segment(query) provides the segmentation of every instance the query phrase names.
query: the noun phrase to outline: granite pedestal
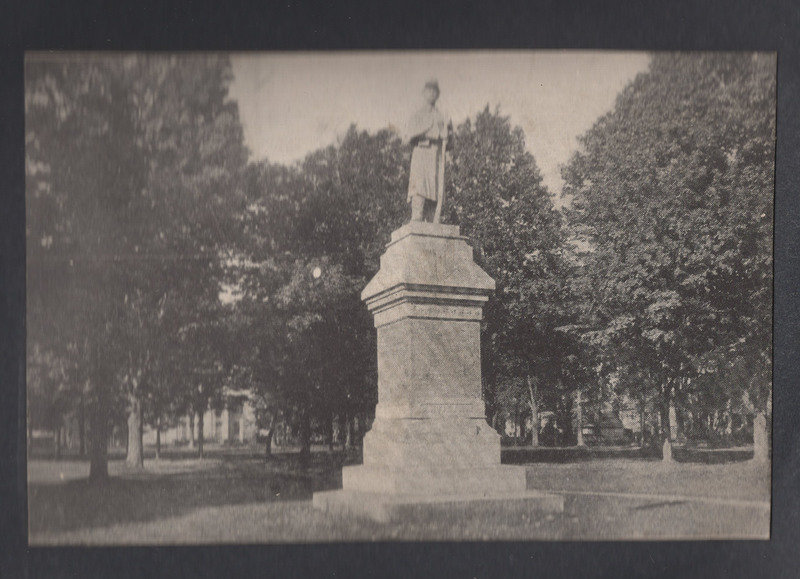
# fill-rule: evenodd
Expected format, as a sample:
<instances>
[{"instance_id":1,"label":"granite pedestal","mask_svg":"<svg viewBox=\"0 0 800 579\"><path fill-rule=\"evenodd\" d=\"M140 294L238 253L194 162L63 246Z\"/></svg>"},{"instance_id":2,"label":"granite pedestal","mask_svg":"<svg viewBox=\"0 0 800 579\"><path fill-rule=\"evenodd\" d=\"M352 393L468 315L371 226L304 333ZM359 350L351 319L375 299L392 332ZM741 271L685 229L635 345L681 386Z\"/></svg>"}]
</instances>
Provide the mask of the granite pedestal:
<instances>
[{"instance_id":1,"label":"granite pedestal","mask_svg":"<svg viewBox=\"0 0 800 579\"><path fill-rule=\"evenodd\" d=\"M462 508L476 501L521 501L528 510L563 511L563 497L527 491L525 467L500 465L500 436L487 425L481 393L480 326L483 306L496 284L472 259L472 249L456 226L412 221L393 233L377 273L362 292L362 298L373 315L377 333L378 365L378 401L374 424L363 440L363 465L343 467L341 490L314 493L313 506L330 511L355 514L383 521L396 519L421 508L456 505Z\"/></svg>"}]
</instances>

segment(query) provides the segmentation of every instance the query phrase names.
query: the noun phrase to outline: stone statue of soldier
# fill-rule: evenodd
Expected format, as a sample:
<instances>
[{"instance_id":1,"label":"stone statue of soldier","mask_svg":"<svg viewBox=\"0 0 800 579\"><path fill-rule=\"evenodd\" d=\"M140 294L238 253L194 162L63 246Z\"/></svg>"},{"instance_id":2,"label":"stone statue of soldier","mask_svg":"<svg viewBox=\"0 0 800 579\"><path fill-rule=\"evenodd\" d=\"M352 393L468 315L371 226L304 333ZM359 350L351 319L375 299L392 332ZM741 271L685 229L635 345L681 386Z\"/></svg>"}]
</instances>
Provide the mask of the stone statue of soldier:
<instances>
[{"instance_id":1,"label":"stone statue of soldier","mask_svg":"<svg viewBox=\"0 0 800 579\"><path fill-rule=\"evenodd\" d=\"M413 209L412 220L393 232L380 261L380 269L360 294L371 315L376 330L378 403L375 408L375 420L362 442L362 464L342 468L342 488L313 493L313 506L334 513L347 513L380 521L406 520L416 509L461 508L484 510L507 509L510 501L527 511L564 512L564 497L527 489L527 468L501 464L501 436L487 425L482 392L481 355L481 323L484 306L496 286L495 281L473 261L473 250L457 225L439 223L443 198L443 162L450 126L435 105L440 90L434 80L425 85L426 106L413 117L409 136L414 144L408 194Z\"/></svg>"},{"instance_id":2,"label":"stone statue of soldier","mask_svg":"<svg viewBox=\"0 0 800 579\"><path fill-rule=\"evenodd\" d=\"M407 201L411 203L412 213L412 221L424 221L439 223L444 199L444 160L448 137L452 131L452 123L435 107L440 91L437 80L430 80L425 85L423 91L425 103L414 115L409 123L408 134L413 148L410 171Z\"/></svg>"}]
</instances>

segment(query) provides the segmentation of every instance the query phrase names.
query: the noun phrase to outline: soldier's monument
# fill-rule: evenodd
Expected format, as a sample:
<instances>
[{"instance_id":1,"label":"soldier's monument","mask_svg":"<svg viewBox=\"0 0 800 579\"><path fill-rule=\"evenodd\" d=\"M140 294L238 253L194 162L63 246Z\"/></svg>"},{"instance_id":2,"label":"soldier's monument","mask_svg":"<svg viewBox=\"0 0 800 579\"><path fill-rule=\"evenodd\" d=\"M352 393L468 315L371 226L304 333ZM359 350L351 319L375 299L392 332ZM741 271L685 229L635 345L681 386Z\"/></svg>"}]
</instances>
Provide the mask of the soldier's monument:
<instances>
[{"instance_id":1,"label":"soldier's monument","mask_svg":"<svg viewBox=\"0 0 800 579\"><path fill-rule=\"evenodd\" d=\"M362 291L362 299L373 315L377 330L378 400L374 422L363 442L363 465L343 467L341 490L314 493L313 506L326 510L354 514L385 521L395 519L417 509L451 505L468 506L475 501L522 501L518 508L563 511L563 497L526 490L526 468L500 464L500 436L487 424L481 395L480 328L483 306L496 285L493 279L474 263L471 248L456 226L439 223L443 201L444 161L449 125L434 106L440 90L434 80L425 85L426 107L412 121L411 139L414 146L409 183L409 200L412 205L412 221L392 233L377 274Z\"/></svg>"}]
</instances>

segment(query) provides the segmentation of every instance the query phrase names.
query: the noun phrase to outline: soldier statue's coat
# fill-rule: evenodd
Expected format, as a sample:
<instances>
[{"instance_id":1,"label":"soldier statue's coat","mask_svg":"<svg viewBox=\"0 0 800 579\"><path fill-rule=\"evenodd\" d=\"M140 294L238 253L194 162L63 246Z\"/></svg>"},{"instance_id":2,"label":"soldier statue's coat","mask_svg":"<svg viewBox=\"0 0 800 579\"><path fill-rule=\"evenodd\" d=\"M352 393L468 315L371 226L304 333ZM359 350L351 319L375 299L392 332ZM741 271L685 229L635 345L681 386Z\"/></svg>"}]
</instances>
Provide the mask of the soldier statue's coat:
<instances>
[{"instance_id":1,"label":"soldier statue's coat","mask_svg":"<svg viewBox=\"0 0 800 579\"><path fill-rule=\"evenodd\" d=\"M449 122L442 113L434 106L426 105L416 112L409 124L408 134L414 147L412 154L409 179L408 198L409 202L416 195L436 202L438 198L437 188L440 166L441 142L447 135Z\"/></svg>"}]
</instances>

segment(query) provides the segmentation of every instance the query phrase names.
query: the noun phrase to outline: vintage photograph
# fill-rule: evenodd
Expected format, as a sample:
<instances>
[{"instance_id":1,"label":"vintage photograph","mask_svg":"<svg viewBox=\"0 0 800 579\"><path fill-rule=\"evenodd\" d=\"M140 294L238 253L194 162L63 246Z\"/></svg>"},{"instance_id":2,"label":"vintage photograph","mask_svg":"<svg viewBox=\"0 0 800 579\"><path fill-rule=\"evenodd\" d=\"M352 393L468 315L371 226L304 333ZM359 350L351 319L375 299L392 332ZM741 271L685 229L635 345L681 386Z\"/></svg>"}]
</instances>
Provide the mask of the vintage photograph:
<instances>
[{"instance_id":1,"label":"vintage photograph","mask_svg":"<svg viewBox=\"0 0 800 579\"><path fill-rule=\"evenodd\" d=\"M315 543L389 541L553 541L770 539L771 506L773 246L777 60L774 52L534 51L179 53L28 52L25 57L26 345L28 539L31 546Z\"/></svg>"}]
</instances>

